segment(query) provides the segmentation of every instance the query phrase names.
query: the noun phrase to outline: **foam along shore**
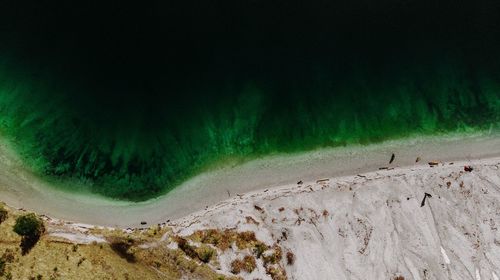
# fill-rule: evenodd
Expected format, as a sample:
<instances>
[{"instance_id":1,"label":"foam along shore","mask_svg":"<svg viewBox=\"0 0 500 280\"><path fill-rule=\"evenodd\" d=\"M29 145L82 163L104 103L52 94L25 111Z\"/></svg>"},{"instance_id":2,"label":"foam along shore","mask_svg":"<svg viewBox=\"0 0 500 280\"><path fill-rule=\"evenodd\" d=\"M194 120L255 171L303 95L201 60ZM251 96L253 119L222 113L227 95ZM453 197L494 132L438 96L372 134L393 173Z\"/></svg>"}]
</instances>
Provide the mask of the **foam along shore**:
<instances>
[{"instance_id":1,"label":"foam along shore","mask_svg":"<svg viewBox=\"0 0 500 280\"><path fill-rule=\"evenodd\" d=\"M98 225L118 227L140 227L142 220L150 224L165 223L211 207L225 200L237 198L242 194L254 191L264 191L282 186L294 187L298 181L314 182L318 179L354 175L375 171L382 176L391 170L378 170L382 167L389 167L404 173L410 170L408 166L422 166L422 172L430 168L427 163L431 161L440 161L444 162L490 158L500 155L500 138L495 135L474 135L468 136L427 137L394 141L389 141L379 144L324 149L293 155L274 155L235 166L228 166L199 175L187 181L169 193L156 199L137 203L110 200L96 195L70 193L52 188L22 167L19 160L4 141L0 145L0 199L13 207L26 209L60 219ZM390 157L394 152L395 160L389 165Z\"/></svg>"}]
</instances>

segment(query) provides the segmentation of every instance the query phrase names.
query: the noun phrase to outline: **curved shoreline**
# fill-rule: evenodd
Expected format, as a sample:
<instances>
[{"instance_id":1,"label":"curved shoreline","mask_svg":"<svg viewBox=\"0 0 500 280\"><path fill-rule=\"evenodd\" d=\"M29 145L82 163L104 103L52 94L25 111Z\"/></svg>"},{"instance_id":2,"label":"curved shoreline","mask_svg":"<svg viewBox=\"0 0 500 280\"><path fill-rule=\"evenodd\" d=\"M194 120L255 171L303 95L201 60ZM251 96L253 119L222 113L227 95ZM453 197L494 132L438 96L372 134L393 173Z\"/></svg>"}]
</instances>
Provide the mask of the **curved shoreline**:
<instances>
[{"instance_id":1,"label":"curved shoreline","mask_svg":"<svg viewBox=\"0 0 500 280\"><path fill-rule=\"evenodd\" d=\"M390 154L395 153L395 160L389 167L400 168L416 165L415 159L420 156L421 160L417 165L423 165L432 160L445 161L482 159L500 156L500 137L494 135L454 136L425 137L386 142L364 146L360 145L336 148L329 148L293 155L275 155L251 161L234 167L228 166L196 176L165 195L148 201L137 203L110 200L96 195L70 193L49 187L43 182L20 167L19 161L4 143L0 143L0 200L14 207L27 209L59 219L97 225L119 227L138 227L141 221L146 221L150 224L162 223L183 217L242 193L251 192L289 185L295 185L297 181L309 182L325 177L339 177L375 171L382 167L389 165Z\"/></svg>"}]
</instances>

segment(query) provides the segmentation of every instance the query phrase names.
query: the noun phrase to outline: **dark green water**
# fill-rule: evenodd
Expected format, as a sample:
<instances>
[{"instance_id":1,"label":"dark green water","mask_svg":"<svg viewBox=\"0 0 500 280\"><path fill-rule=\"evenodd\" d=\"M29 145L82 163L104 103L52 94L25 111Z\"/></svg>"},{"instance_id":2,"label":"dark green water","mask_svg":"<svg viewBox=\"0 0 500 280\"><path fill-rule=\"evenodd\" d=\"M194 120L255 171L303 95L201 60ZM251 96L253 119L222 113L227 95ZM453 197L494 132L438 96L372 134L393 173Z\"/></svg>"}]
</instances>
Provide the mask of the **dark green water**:
<instances>
[{"instance_id":1,"label":"dark green water","mask_svg":"<svg viewBox=\"0 0 500 280\"><path fill-rule=\"evenodd\" d=\"M278 152L298 152L322 147L375 142L409 136L471 131L498 128L500 121L500 38L495 19L499 8L491 2L456 5L440 1L433 7L415 2L380 4L376 6L366 1L347 6L323 2L273 5L259 1L240 4L220 2L175 6L158 3L139 6L121 3L103 4L47 3L24 6L8 1L1 8L2 41L0 48L0 133L11 141L29 168L49 180L79 182L78 186L116 199L143 200L168 191L191 176L228 159L245 160Z\"/></svg>"}]
</instances>

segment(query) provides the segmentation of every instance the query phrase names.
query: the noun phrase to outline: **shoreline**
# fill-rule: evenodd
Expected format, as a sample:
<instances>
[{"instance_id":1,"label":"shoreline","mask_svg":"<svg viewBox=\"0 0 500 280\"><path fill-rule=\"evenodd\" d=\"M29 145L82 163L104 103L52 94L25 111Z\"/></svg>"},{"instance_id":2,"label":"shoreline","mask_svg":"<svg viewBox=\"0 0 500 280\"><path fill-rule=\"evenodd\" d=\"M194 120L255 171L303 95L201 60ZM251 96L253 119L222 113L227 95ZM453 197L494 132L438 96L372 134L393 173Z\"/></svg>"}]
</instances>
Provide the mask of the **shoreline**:
<instances>
[{"instance_id":1,"label":"shoreline","mask_svg":"<svg viewBox=\"0 0 500 280\"><path fill-rule=\"evenodd\" d=\"M194 221L199 224L206 222L203 217L216 217L216 212L235 212L237 208L243 205L266 201L271 201L275 199L288 197L292 200L298 195L306 193L317 193L322 191L326 188L336 187L343 191L350 186L356 189L348 191L370 191L368 190L361 190L357 185L363 182L382 180L389 180L393 178L405 176L406 177L419 176L426 175L430 177L446 172L469 173L463 169L466 166L472 167L472 173L477 166L486 167L496 167L500 171L500 156L468 160L444 161L437 161L436 165L428 163L410 166L406 166L377 170L350 175L330 177L323 177L310 181L304 181L299 184L295 183L265 189L253 190L210 206L205 209L193 212L175 220L170 224L179 232L189 233L193 230L187 228L192 226ZM302 201L297 201L297 205L301 205ZM440 178L444 180L445 176Z\"/></svg>"},{"instance_id":2,"label":"shoreline","mask_svg":"<svg viewBox=\"0 0 500 280\"><path fill-rule=\"evenodd\" d=\"M486 159L457 161L436 165L423 165L371 172L360 175L329 178L261 191L251 192L175 221L172 226L174 234L182 236L195 236L197 232L209 229L232 229L240 232L251 231L267 244L278 244L286 252L293 252L295 264L284 266L286 274L298 279L364 279L366 275L373 275L377 279L395 279L399 276L409 279L497 279L500 262L498 227L500 188L500 157ZM255 272L244 276L249 279L261 276ZM230 259L231 254L219 256L223 260ZM472 170L464 169L471 164Z\"/></svg>"},{"instance_id":3,"label":"shoreline","mask_svg":"<svg viewBox=\"0 0 500 280\"><path fill-rule=\"evenodd\" d=\"M464 162L477 159L494 158L500 156L500 138L493 135L455 136L426 137L385 142L378 144L319 149L314 151L291 155L275 155L247 162L234 167L228 166L195 176L167 194L152 200L136 203L110 200L96 195L74 194L48 187L36 177L20 168L18 160L10 153L5 145L0 145L0 199L12 207L26 209L58 219L95 225L121 228L132 227L140 227L141 221L147 221L147 226L183 218L241 194L262 192L268 189L294 186L300 180L306 184L322 178L336 178L370 172L387 172L387 170L377 170L381 167L404 169L426 165L428 161L451 161L460 160ZM396 154L394 162L388 165L392 153ZM414 163L417 157L421 158L420 162Z\"/></svg>"},{"instance_id":4,"label":"shoreline","mask_svg":"<svg viewBox=\"0 0 500 280\"><path fill-rule=\"evenodd\" d=\"M140 261L132 266L145 265L151 279L164 279L166 274L150 269L151 259L168 264L170 259L164 253L169 252L171 257L180 254L199 268L229 278L239 276L245 279L271 279L272 273L281 273L292 278L309 279L361 279L366 275L375 275L381 279L394 279L399 276L409 279L459 279L474 278L497 279L500 262L498 235L500 156L488 159L466 160L377 171L356 175L321 179L314 181L249 192L176 220L166 226L129 229L106 228L44 217L48 229L41 242L30 254L36 254L51 264L57 264L66 277L73 271L76 260L68 262L68 258L50 259L56 251L72 252L81 258L82 250L87 249L86 260L104 256L107 263L119 257L108 246L120 237L136 241L134 249L149 253L137 255ZM213 248L215 253L211 261L205 264L178 246L181 239L191 242L195 248ZM256 248L239 247L237 242L249 236L266 247L265 256L274 255L278 260L274 265L268 259L255 255ZM254 256L257 264L252 271L233 271L232 261L245 256ZM224 244L212 243L220 237L228 238L237 243L225 249ZM25 212L9 209L12 215L8 223L11 227L15 218ZM17 275L25 275L25 268L17 266ZM131 269L128 263L122 260L120 269ZM202 278L194 276L187 278L216 279L204 273ZM173 270L186 268L178 263ZM168 265L162 266L164 272L170 272ZM473 169L464 170L466 165L471 165ZM53 244L64 244L62 249ZM427 198L425 204L421 203L423 197ZM76 271L80 275L83 267ZM38 273L44 268L36 268Z\"/></svg>"}]
</instances>

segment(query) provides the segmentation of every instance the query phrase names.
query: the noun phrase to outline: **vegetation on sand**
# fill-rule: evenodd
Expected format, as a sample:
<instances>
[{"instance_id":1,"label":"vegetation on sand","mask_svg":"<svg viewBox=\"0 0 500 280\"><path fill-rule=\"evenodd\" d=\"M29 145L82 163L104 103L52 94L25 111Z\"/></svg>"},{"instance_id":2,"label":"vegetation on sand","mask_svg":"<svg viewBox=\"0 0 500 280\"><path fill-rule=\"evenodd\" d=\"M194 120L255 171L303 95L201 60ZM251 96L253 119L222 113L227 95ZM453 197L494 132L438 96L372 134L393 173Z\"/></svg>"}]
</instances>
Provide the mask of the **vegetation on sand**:
<instances>
[{"instance_id":1,"label":"vegetation on sand","mask_svg":"<svg viewBox=\"0 0 500 280\"><path fill-rule=\"evenodd\" d=\"M32 213L17 217L13 230L14 232L22 236L21 247L23 255L24 254L28 253L34 246L38 241L41 236L44 232L45 228L42 220L33 213Z\"/></svg>"}]
</instances>

